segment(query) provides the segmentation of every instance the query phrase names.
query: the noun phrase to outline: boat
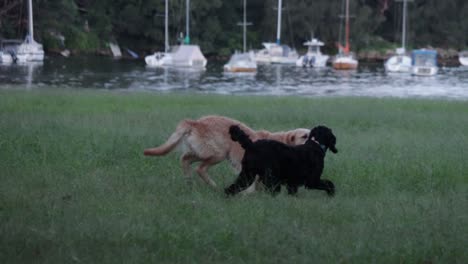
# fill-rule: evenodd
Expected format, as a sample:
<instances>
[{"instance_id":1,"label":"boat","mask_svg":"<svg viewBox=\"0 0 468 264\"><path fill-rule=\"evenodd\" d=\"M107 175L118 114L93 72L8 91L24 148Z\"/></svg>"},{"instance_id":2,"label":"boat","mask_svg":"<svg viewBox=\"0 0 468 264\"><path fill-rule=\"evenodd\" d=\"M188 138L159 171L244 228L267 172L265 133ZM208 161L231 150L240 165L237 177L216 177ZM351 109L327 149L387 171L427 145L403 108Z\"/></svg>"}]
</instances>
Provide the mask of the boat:
<instances>
[{"instance_id":1,"label":"boat","mask_svg":"<svg viewBox=\"0 0 468 264\"><path fill-rule=\"evenodd\" d=\"M148 66L155 67L169 66L172 62L172 56L170 52L169 51L169 47L168 26L168 0L165 0L165 47L164 52L156 52L153 54L145 57L145 61Z\"/></svg>"},{"instance_id":2,"label":"boat","mask_svg":"<svg viewBox=\"0 0 468 264\"><path fill-rule=\"evenodd\" d=\"M358 65L358 61L354 58L354 54L350 50L349 35L350 31L349 20L349 0L346 0L345 27L345 46L342 46L340 42L338 45L339 53L335 57L332 63L333 68L337 70L353 70L357 69Z\"/></svg>"},{"instance_id":3,"label":"boat","mask_svg":"<svg viewBox=\"0 0 468 264\"><path fill-rule=\"evenodd\" d=\"M36 42L34 39L33 19L32 0L28 0L28 34L25 39L23 43L18 46L16 52L16 56L19 61L25 60L26 61L44 61L44 52L42 44Z\"/></svg>"},{"instance_id":4,"label":"boat","mask_svg":"<svg viewBox=\"0 0 468 264\"><path fill-rule=\"evenodd\" d=\"M462 66L468 66L468 51L463 51L458 54L459 56L459 61Z\"/></svg>"},{"instance_id":5,"label":"boat","mask_svg":"<svg viewBox=\"0 0 468 264\"><path fill-rule=\"evenodd\" d=\"M177 47L175 51L171 55L171 62L169 65L174 67L189 68L202 69L206 67L207 61L201 51L199 45L194 45L184 44Z\"/></svg>"},{"instance_id":6,"label":"boat","mask_svg":"<svg viewBox=\"0 0 468 264\"><path fill-rule=\"evenodd\" d=\"M190 32L189 21L190 0L186 0L186 34L184 40L182 44L174 48L172 52L165 52L163 66L167 66L179 68L191 68L196 70L205 69L207 64L207 60L204 56L199 46L197 45L190 44ZM168 49L168 43L165 48Z\"/></svg>"},{"instance_id":7,"label":"boat","mask_svg":"<svg viewBox=\"0 0 468 264\"><path fill-rule=\"evenodd\" d=\"M282 0L278 0L277 38L275 43L270 42L266 42L262 43L265 49L262 49L255 54L255 60L259 63L268 63L291 64L295 64L298 58L297 52L293 49L286 45L281 45L280 39L281 35L281 26L282 4Z\"/></svg>"},{"instance_id":8,"label":"boat","mask_svg":"<svg viewBox=\"0 0 468 264\"><path fill-rule=\"evenodd\" d=\"M1 41L2 51L1 59L3 64L18 63L25 63L28 61L29 55L27 54L22 53L18 53L18 49L23 43L23 41L14 39L10 39L8 40L3 40Z\"/></svg>"},{"instance_id":9,"label":"boat","mask_svg":"<svg viewBox=\"0 0 468 264\"><path fill-rule=\"evenodd\" d=\"M404 48L398 48L396 52L397 55L395 55L391 57L385 62L384 66L386 71L389 72L399 72L403 73L410 72L412 67L412 62L411 57L407 56Z\"/></svg>"},{"instance_id":10,"label":"boat","mask_svg":"<svg viewBox=\"0 0 468 264\"><path fill-rule=\"evenodd\" d=\"M251 24L246 22L246 0L243 0L243 22L238 24L243 26L243 53L236 52L233 54L227 64L225 64L223 68L225 72L257 72L257 64L255 60L255 56L254 52L246 52L246 37L246 27Z\"/></svg>"},{"instance_id":11,"label":"boat","mask_svg":"<svg viewBox=\"0 0 468 264\"><path fill-rule=\"evenodd\" d=\"M257 70L257 64L255 60L255 54L251 51L252 52L247 52L239 53L237 52L233 54L227 64L224 65L224 71L227 72L256 72Z\"/></svg>"},{"instance_id":12,"label":"boat","mask_svg":"<svg viewBox=\"0 0 468 264\"><path fill-rule=\"evenodd\" d=\"M406 29L407 7L407 0L402 0L403 2L402 28L402 46L396 49L396 55L392 56L386 61L384 65L387 72L410 72L412 65L411 58L406 55L406 51L405 47L406 43Z\"/></svg>"},{"instance_id":13,"label":"boat","mask_svg":"<svg viewBox=\"0 0 468 264\"><path fill-rule=\"evenodd\" d=\"M28 0L28 33L23 41L19 40L3 40L0 59L2 63L24 63L44 60L44 52L42 44L39 43L34 40L33 15L32 4L32 0Z\"/></svg>"},{"instance_id":14,"label":"boat","mask_svg":"<svg viewBox=\"0 0 468 264\"><path fill-rule=\"evenodd\" d=\"M7 53L9 52L5 52L2 50L0 50L0 63L5 64L9 64L13 62L13 58L12 58L11 54Z\"/></svg>"},{"instance_id":15,"label":"boat","mask_svg":"<svg viewBox=\"0 0 468 264\"><path fill-rule=\"evenodd\" d=\"M9 64L13 63L13 57L11 53L7 50L4 47L4 41L2 40L0 40L0 63L3 64Z\"/></svg>"},{"instance_id":16,"label":"boat","mask_svg":"<svg viewBox=\"0 0 468 264\"><path fill-rule=\"evenodd\" d=\"M296 62L296 66L303 67L310 67L314 68L319 67L325 67L329 57L328 55L323 55L320 50L320 46L324 46L324 43L315 38L312 38L311 40L304 43L303 45L308 47L308 49L307 53L299 58Z\"/></svg>"},{"instance_id":17,"label":"boat","mask_svg":"<svg viewBox=\"0 0 468 264\"><path fill-rule=\"evenodd\" d=\"M412 65L411 72L413 75L424 76L432 76L438 73L437 58L437 51L433 50L425 49L421 49L417 50L412 50Z\"/></svg>"}]
</instances>

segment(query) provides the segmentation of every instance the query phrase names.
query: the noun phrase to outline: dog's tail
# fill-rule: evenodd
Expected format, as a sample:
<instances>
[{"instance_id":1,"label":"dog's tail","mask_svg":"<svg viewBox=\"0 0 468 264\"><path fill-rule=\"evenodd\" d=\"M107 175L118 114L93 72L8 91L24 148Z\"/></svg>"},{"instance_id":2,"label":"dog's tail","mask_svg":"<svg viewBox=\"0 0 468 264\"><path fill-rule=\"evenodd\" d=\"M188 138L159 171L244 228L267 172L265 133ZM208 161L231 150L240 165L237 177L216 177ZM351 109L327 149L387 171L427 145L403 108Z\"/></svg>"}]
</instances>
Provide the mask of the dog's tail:
<instances>
[{"instance_id":1,"label":"dog's tail","mask_svg":"<svg viewBox=\"0 0 468 264\"><path fill-rule=\"evenodd\" d=\"M178 125L176 129L165 143L160 146L153 148L149 148L144 150L144 155L149 156L160 156L165 155L170 152L179 145L185 135L186 135L190 132L192 127L191 123L195 122L191 120L182 120Z\"/></svg>"},{"instance_id":2,"label":"dog's tail","mask_svg":"<svg viewBox=\"0 0 468 264\"><path fill-rule=\"evenodd\" d=\"M239 142L243 149L249 149L253 144L253 142L245 132L237 125L232 125L234 126L230 126L229 132L233 141Z\"/></svg>"}]
</instances>

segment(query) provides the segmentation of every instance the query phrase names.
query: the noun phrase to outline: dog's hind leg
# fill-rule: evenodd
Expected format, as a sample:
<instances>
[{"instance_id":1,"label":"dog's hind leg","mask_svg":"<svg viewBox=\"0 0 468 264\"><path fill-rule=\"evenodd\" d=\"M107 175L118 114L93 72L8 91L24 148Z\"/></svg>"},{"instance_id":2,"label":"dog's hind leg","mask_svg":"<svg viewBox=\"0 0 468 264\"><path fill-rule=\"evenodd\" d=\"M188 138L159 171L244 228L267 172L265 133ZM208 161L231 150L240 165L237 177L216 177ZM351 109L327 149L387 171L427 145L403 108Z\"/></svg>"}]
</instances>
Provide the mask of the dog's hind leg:
<instances>
[{"instance_id":1,"label":"dog's hind leg","mask_svg":"<svg viewBox=\"0 0 468 264\"><path fill-rule=\"evenodd\" d=\"M189 153L184 153L180 158L180 160L184 175L188 181L191 181L192 179L192 166L191 168L192 163L196 162L197 160L195 156Z\"/></svg>"},{"instance_id":2,"label":"dog's hind leg","mask_svg":"<svg viewBox=\"0 0 468 264\"><path fill-rule=\"evenodd\" d=\"M209 185L215 188L217 187L216 183L210 178L207 172L208 168L220 162L220 160L214 159L206 159L208 160L203 160L196 170L199 176Z\"/></svg>"}]
</instances>

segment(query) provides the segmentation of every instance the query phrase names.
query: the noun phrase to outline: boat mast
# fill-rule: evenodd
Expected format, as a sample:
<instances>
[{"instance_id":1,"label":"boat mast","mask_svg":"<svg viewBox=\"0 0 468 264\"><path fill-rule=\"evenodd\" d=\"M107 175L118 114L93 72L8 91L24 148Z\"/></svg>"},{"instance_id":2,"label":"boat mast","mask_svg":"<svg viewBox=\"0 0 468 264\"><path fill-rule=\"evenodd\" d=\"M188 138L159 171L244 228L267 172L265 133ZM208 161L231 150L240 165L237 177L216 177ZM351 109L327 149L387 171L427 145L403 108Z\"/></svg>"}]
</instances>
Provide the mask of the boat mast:
<instances>
[{"instance_id":1,"label":"boat mast","mask_svg":"<svg viewBox=\"0 0 468 264\"><path fill-rule=\"evenodd\" d=\"M350 49L349 40L350 27L349 24L349 0L346 0L346 12L345 16L346 30L345 37L346 39L345 48L344 50L345 54L348 54Z\"/></svg>"},{"instance_id":2,"label":"boat mast","mask_svg":"<svg viewBox=\"0 0 468 264\"><path fill-rule=\"evenodd\" d=\"M247 25L246 16L246 0L242 1L244 2L243 9L244 9L243 12L243 51L245 54L246 50L246 29Z\"/></svg>"},{"instance_id":3,"label":"boat mast","mask_svg":"<svg viewBox=\"0 0 468 264\"><path fill-rule=\"evenodd\" d=\"M189 12L190 4L190 0L186 0L186 31L185 44L190 44L190 39L189 22Z\"/></svg>"},{"instance_id":4,"label":"boat mast","mask_svg":"<svg viewBox=\"0 0 468 264\"><path fill-rule=\"evenodd\" d=\"M282 5L282 0L278 0L278 10L277 31L277 37L276 42L279 46L280 42L281 28L281 21Z\"/></svg>"},{"instance_id":5,"label":"boat mast","mask_svg":"<svg viewBox=\"0 0 468 264\"><path fill-rule=\"evenodd\" d=\"M246 0L244 0L243 3L243 22L238 22L237 25L242 26L243 26L243 52L245 53L247 49L246 47L247 45L247 26L249 26L253 24L249 22L247 22L247 15L246 11L247 7Z\"/></svg>"},{"instance_id":6,"label":"boat mast","mask_svg":"<svg viewBox=\"0 0 468 264\"><path fill-rule=\"evenodd\" d=\"M406 25L407 7L407 1L405 0L403 0L403 15L402 32L402 48L405 49L406 39Z\"/></svg>"},{"instance_id":7,"label":"boat mast","mask_svg":"<svg viewBox=\"0 0 468 264\"><path fill-rule=\"evenodd\" d=\"M34 40L33 23L33 15L32 4L32 0L28 0L28 26L29 36L29 40L28 42L32 43Z\"/></svg>"},{"instance_id":8,"label":"boat mast","mask_svg":"<svg viewBox=\"0 0 468 264\"><path fill-rule=\"evenodd\" d=\"M165 52L167 53L169 50L169 44L168 27L168 0L165 0Z\"/></svg>"}]
</instances>

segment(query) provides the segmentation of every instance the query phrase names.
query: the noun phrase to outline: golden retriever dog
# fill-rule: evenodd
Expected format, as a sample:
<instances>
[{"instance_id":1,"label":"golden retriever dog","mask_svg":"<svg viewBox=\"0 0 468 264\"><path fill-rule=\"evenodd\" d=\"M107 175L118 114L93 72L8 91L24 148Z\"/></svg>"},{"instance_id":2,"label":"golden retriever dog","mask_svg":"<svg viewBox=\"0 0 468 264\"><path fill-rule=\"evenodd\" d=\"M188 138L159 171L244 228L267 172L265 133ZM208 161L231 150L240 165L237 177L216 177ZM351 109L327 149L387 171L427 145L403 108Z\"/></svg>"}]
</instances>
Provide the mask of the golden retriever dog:
<instances>
[{"instance_id":1,"label":"golden retriever dog","mask_svg":"<svg viewBox=\"0 0 468 264\"><path fill-rule=\"evenodd\" d=\"M229 128L234 125L238 126L254 141L261 139L267 139L279 141L288 145L299 145L305 143L310 133L310 129L300 128L289 131L272 133L264 130L259 131L255 131L239 121L222 116L211 115L202 117L197 120L191 120L187 119L180 122L175 130L165 143L157 147L144 150L144 155L151 156L162 156L167 154L173 150L178 146L182 146L182 154L180 159L183 172L186 177L190 178L192 173L192 163L201 162L196 169L197 174L210 186L216 187L216 183L209 177L207 171L210 167L227 159L238 174L241 169L241 163L244 153L244 149L236 142L231 139L229 132Z\"/></svg>"}]
</instances>

